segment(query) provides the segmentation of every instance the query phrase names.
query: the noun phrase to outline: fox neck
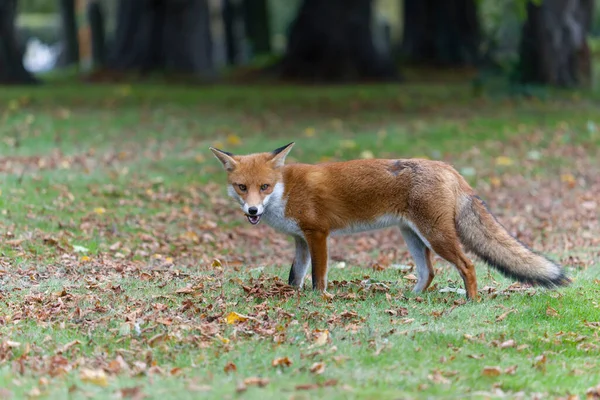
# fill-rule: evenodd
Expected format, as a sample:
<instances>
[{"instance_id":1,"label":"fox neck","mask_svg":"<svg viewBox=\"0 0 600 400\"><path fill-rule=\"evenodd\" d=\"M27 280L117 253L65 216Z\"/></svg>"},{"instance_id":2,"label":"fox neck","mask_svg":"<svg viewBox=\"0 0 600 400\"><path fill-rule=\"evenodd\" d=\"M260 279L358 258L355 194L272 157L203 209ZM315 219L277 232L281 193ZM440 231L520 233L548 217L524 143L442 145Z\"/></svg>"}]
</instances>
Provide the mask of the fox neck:
<instances>
[{"instance_id":1,"label":"fox neck","mask_svg":"<svg viewBox=\"0 0 600 400\"><path fill-rule=\"evenodd\" d=\"M268 203L265 207L265 211L263 218L268 225L279 231L284 233L302 237L303 235L297 221L286 216L286 210L287 198L284 197L284 190L285 188L283 183L279 182L275 186Z\"/></svg>"},{"instance_id":2,"label":"fox neck","mask_svg":"<svg viewBox=\"0 0 600 400\"><path fill-rule=\"evenodd\" d=\"M282 217L284 216L286 201L283 197L284 191L284 184L281 182L277 182L273 188L272 193L265 197L263 202L264 208L264 217L272 216L274 217L278 216Z\"/></svg>"}]
</instances>

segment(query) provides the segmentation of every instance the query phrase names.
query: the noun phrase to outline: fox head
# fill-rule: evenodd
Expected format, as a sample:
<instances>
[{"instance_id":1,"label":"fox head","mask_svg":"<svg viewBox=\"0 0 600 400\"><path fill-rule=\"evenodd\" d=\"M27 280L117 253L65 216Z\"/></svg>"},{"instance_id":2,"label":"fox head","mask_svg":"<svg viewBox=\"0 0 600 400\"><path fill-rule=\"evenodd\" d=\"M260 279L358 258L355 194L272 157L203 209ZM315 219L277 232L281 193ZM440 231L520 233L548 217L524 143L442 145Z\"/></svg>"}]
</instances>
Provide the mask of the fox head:
<instances>
[{"instance_id":1,"label":"fox head","mask_svg":"<svg viewBox=\"0 0 600 400\"><path fill-rule=\"evenodd\" d=\"M287 155L293 146L294 142L270 152L245 155L236 155L211 147L209 148L227 171L228 187L228 194L239 202L250 223L254 225L258 224L263 213L274 193L281 195L282 187L282 169Z\"/></svg>"}]
</instances>

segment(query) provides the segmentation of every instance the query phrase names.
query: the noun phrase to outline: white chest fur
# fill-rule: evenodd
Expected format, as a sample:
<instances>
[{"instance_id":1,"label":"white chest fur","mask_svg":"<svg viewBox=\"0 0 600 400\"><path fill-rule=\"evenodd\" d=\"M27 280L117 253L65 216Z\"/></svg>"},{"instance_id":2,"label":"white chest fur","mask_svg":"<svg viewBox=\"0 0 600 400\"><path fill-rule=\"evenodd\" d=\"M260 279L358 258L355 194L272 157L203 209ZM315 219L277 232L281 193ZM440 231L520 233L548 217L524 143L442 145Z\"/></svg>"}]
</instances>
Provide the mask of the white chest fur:
<instances>
[{"instance_id":1,"label":"white chest fur","mask_svg":"<svg viewBox=\"0 0 600 400\"><path fill-rule=\"evenodd\" d=\"M269 225L275 229L284 233L299 236L303 236L302 232L297 222L293 219L286 217L285 211L287 200L283 198L284 188L283 183L277 183L268 199L268 204L265 205L265 211L262 218Z\"/></svg>"}]
</instances>

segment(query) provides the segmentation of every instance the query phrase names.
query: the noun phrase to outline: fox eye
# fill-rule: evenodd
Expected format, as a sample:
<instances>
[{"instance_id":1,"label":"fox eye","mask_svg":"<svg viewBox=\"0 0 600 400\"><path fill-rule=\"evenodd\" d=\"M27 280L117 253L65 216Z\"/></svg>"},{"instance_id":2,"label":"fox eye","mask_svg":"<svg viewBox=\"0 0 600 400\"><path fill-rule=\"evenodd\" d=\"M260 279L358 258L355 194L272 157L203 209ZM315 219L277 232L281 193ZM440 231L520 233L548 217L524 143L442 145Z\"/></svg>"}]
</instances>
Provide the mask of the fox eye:
<instances>
[{"instance_id":1,"label":"fox eye","mask_svg":"<svg viewBox=\"0 0 600 400\"><path fill-rule=\"evenodd\" d=\"M242 192L246 192L247 190L247 186L243 184L239 184L238 186L239 188Z\"/></svg>"},{"instance_id":2,"label":"fox eye","mask_svg":"<svg viewBox=\"0 0 600 400\"><path fill-rule=\"evenodd\" d=\"M267 190L270 185L268 184L262 184L260 188L263 191Z\"/></svg>"}]
</instances>

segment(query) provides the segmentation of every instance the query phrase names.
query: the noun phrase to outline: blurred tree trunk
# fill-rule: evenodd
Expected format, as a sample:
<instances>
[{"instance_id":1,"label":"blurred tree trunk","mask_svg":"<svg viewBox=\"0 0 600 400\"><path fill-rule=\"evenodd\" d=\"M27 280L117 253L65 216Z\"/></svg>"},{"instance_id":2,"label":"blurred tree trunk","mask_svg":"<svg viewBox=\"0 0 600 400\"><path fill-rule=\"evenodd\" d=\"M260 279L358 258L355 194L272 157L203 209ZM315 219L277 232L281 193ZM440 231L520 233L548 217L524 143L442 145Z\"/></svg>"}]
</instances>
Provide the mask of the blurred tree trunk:
<instances>
[{"instance_id":1,"label":"blurred tree trunk","mask_svg":"<svg viewBox=\"0 0 600 400\"><path fill-rule=\"evenodd\" d=\"M594 0L546 0L539 6L529 2L527 6L527 20L523 27L520 55L522 82L529 83L548 84L557 86L570 87L578 85L587 84L591 81L591 60L590 51L587 41L587 35L590 29L594 6Z\"/></svg>"},{"instance_id":2,"label":"blurred tree trunk","mask_svg":"<svg viewBox=\"0 0 600 400\"><path fill-rule=\"evenodd\" d=\"M209 9L207 0L120 0L117 13L117 27L115 35L115 44L107 67L119 70L129 70L147 72L155 70L182 73L193 73L210 72L212 68L212 46Z\"/></svg>"},{"instance_id":3,"label":"blurred tree trunk","mask_svg":"<svg viewBox=\"0 0 600 400\"><path fill-rule=\"evenodd\" d=\"M271 46L270 23L268 5L268 0L243 0L242 4L243 8L244 22L246 34L250 42L252 55L257 55L271 52Z\"/></svg>"},{"instance_id":4,"label":"blurred tree trunk","mask_svg":"<svg viewBox=\"0 0 600 400\"><path fill-rule=\"evenodd\" d=\"M380 80L396 78L397 72L389 54L378 53L374 45L371 31L372 13L372 0L303 0L296 18L291 27L286 54L280 66L282 78L323 81L374 80Z\"/></svg>"},{"instance_id":5,"label":"blurred tree trunk","mask_svg":"<svg viewBox=\"0 0 600 400\"><path fill-rule=\"evenodd\" d=\"M106 41L105 37L104 14L99 0L91 0L87 6L87 14L90 27L91 35L92 64L94 68L103 68L106 64Z\"/></svg>"},{"instance_id":6,"label":"blurred tree trunk","mask_svg":"<svg viewBox=\"0 0 600 400\"><path fill-rule=\"evenodd\" d=\"M479 58L479 49L481 34L476 0L403 0L404 6L404 27L401 54L410 62L442 66L463 66L476 64Z\"/></svg>"},{"instance_id":7,"label":"blurred tree trunk","mask_svg":"<svg viewBox=\"0 0 600 400\"><path fill-rule=\"evenodd\" d=\"M62 57L62 65L79 64L79 46L75 7L75 0L60 0L59 4L60 8L62 38L65 45L65 51Z\"/></svg>"},{"instance_id":8,"label":"blurred tree trunk","mask_svg":"<svg viewBox=\"0 0 600 400\"><path fill-rule=\"evenodd\" d=\"M22 61L22 55L17 45L14 26L17 0L0 0L0 84L12 84L35 83L35 79L24 67Z\"/></svg>"}]
</instances>

